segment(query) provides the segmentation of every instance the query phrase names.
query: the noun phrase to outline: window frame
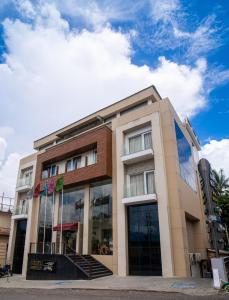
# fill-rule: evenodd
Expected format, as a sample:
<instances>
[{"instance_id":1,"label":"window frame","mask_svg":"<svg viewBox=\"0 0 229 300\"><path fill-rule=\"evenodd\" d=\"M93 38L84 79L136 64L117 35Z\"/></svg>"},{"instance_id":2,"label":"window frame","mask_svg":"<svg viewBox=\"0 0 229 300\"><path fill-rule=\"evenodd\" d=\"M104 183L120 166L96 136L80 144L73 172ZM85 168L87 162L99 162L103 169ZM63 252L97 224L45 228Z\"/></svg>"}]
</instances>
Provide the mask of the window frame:
<instances>
[{"instance_id":1,"label":"window frame","mask_svg":"<svg viewBox=\"0 0 229 300\"><path fill-rule=\"evenodd\" d=\"M152 143L151 148L153 148L152 132L152 128L151 125L147 125L149 126L146 126L137 130L135 130L129 133L125 134L125 141L124 139L125 149L126 149L128 154L130 154L130 138L133 138L137 136L141 135L141 151L147 150L144 145L144 135L148 133L151 133L151 137Z\"/></svg>"},{"instance_id":2,"label":"window frame","mask_svg":"<svg viewBox=\"0 0 229 300\"><path fill-rule=\"evenodd\" d=\"M139 175L143 174L144 182L143 181L144 187L144 195L148 195L149 193L148 194L147 181L147 174L149 173L153 173L154 176L155 174L155 169L149 169L151 170L146 170L141 172L131 173L132 174L127 174L127 186L130 186L130 177L132 176ZM153 195L154 194L156 193L156 189L155 182L153 183L154 187L154 191Z\"/></svg>"}]
</instances>

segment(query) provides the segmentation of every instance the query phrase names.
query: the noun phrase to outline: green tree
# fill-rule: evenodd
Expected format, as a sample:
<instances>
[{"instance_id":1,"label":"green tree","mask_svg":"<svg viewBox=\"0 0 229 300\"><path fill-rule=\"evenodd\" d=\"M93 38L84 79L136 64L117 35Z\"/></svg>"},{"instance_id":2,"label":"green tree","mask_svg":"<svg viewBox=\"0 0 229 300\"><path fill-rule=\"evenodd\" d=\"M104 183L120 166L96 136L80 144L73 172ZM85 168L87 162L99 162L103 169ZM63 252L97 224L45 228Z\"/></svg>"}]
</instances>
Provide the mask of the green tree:
<instances>
[{"instance_id":1,"label":"green tree","mask_svg":"<svg viewBox=\"0 0 229 300\"><path fill-rule=\"evenodd\" d=\"M217 197L223 196L226 192L229 192L229 179L224 173L223 169L220 169L218 173L216 170L212 170L212 177L214 189L215 192Z\"/></svg>"},{"instance_id":2,"label":"green tree","mask_svg":"<svg viewBox=\"0 0 229 300\"><path fill-rule=\"evenodd\" d=\"M228 235L229 225L229 179L224 173L223 169L220 169L218 173L216 170L212 170L212 183L214 191L214 197L217 202L217 206L221 208L222 210L221 219L223 224L226 224L227 229L227 233Z\"/></svg>"}]
</instances>

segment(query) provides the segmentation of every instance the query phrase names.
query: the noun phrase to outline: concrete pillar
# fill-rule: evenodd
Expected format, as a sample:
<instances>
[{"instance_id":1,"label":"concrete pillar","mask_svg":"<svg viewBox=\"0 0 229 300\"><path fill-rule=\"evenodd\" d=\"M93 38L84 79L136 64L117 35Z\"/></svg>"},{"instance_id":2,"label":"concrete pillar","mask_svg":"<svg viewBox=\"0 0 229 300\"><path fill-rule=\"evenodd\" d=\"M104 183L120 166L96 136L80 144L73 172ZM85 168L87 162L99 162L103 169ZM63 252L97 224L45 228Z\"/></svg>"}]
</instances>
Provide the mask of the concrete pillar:
<instances>
[{"instance_id":1,"label":"concrete pillar","mask_svg":"<svg viewBox=\"0 0 229 300\"><path fill-rule=\"evenodd\" d=\"M128 261L127 250L128 246L127 242L127 238L126 213L126 209L124 204L122 202L124 185L124 166L121 160L121 156L123 144L123 134L122 130L118 129L116 129L116 144L117 166L117 227L118 243L118 247L117 251L118 255L118 275L121 276L126 276L127 274Z\"/></svg>"},{"instance_id":2,"label":"concrete pillar","mask_svg":"<svg viewBox=\"0 0 229 300\"><path fill-rule=\"evenodd\" d=\"M165 164L165 159L163 143L162 133L159 113L153 113L151 123L152 121L152 136L154 156L155 168L155 179L156 191L158 202L159 225L160 231L161 256L162 262L162 275L165 277L171 277L174 275L173 268L172 242L171 238L170 227L169 209L167 184Z\"/></svg>"},{"instance_id":3,"label":"concrete pillar","mask_svg":"<svg viewBox=\"0 0 229 300\"><path fill-rule=\"evenodd\" d=\"M91 235L90 232L90 186L88 185L86 185L84 191L84 213L83 232L83 254L90 254L90 241L89 239ZM78 236L80 232L78 230Z\"/></svg>"},{"instance_id":4,"label":"concrete pillar","mask_svg":"<svg viewBox=\"0 0 229 300\"><path fill-rule=\"evenodd\" d=\"M22 276L26 276L27 268L28 259L28 255L30 251L30 243L31 229L33 220L32 219L33 200L30 199L28 203L28 211L27 224L25 240L24 253L23 258L22 275Z\"/></svg>"}]
</instances>

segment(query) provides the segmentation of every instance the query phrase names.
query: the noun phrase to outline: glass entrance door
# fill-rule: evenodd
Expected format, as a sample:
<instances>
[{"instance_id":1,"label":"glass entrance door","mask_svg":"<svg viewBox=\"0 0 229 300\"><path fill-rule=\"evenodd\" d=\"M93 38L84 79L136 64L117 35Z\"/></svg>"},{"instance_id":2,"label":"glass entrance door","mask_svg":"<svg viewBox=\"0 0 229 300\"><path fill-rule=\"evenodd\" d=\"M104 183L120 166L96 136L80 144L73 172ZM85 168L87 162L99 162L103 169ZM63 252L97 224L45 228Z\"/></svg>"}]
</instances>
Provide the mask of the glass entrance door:
<instances>
[{"instance_id":1,"label":"glass entrance door","mask_svg":"<svg viewBox=\"0 0 229 300\"><path fill-rule=\"evenodd\" d=\"M25 240L26 230L27 224L27 220L18 220L17 222L17 226L16 235L14 252L13 263L13 273L20 274L22 273L22 268L24 252Z\"/></svg>"},{"instance_id":2,"label":"glass entrance door","mask_svg":"<svg viewBox=\"0 0 229 300\"><path fill-rule=\"evenodd\" d=\"M72 254L70 253L75 254L76 252L76 233L77 235L76 231L63 231L63 240L65 249L65 253L68 254Z\"/></svg>"},{"instance_id":3,"label":"glass entrance door","mask_svg":"<svg viewBox=\"0 0 229 300\"><path fill-rule=\"evenodd\" d=\"M127 210L128 216L128 233L129 267L129 275L148 275L161 276L162 274L161 262L160 239L158 216L158 206L155 202L155 204L146 204L140 205L128 206Z\"/></svg>"}]
</instances>

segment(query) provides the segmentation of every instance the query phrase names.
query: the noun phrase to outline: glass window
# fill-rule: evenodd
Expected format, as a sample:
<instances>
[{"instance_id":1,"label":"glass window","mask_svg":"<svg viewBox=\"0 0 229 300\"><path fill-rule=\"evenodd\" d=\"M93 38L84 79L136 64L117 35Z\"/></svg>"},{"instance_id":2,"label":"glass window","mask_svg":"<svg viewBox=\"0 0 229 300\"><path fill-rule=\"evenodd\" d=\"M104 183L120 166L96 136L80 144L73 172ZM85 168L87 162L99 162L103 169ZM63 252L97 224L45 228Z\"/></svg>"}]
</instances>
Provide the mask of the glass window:
<instances>
[{"instance_id":1,"label":"glass window","mask_svg":"<svg viewBox=\"0 0 229 300\"><path fill-rule=\"evenodd\" d=\"M94 164L97 163L97 150L94 150L93 153L93 162Z\"/></svg>"},{"instance_id":2,"label":"glass window","mask_svg":"<svg viewBox=\"0 0 229 300\"><path fill-rule=\"evenodd\" d=\"M91 215L90 220L90 232L91 250L91 254L105 255L109 255L113 253L112 227L112 184L109 182L105 182L92 186L90 189L90 211Z\"/></svg>"},{"instance_id":3,"label":"glass window","mask_svg":"<svg viewBox=\"0 0 229 300\"><path fill-rule=\"evenodd\" d=\"M67 160L66 165L66 169L67 173L68 171L72 171L73 169L73 165L72 160Z\"/></svg>"},{"instance_id":4,"label":"glass window","mask_svg":"<svg viewBox=\"0 0 229 300\"><path fill-rule=\"evenodd\" d=\"M78 169L81 168L81 156L79 156L73 159L73 163L74 169Z\"/></svg>"},{"instance_id":5,"label":"glass window","mask_svg":"<svg viewBox=\"0 0 229 300\"><path fill-rule=\"evenodd\" d=\"M136 135L138 136L130 137L129 140L129 153L134 153L138 152L142 150L142 139L141 135Z\"/></svg>"},{"instance_id":6,"label":"glass window","mask_svg":"<svg viewBox=\"0 0 229 300\"><path fill-rule=\"evenodd\" d=\"M40 199L39 215L38 228L38 252L42 252L49 253L51 252L52 230L52 225L53 205L53 197L51 196L45 197L47 196L41 196Z\"/></svg>"},{"instance_id":7,"label":"glass window","mask_svg":"<svg viewBox=\"0 0 229 300\"><path fill-rule=\"evenodd\" d=\"M195 172L193 164L192 152L190 144L188 142L185 137L183 133L176 122L175 123L175 129L176 133L177 145L179 161L180 170L180 174L182 178L192 189L196 190L195 176Z\"/></svg>"},{"instance_id":8,"label":"glass window","mask_svg":"<svg viewBox=\"0 0 229 300\"><path fill-rule=\"evenodd\" d=\"M50 169L50 174L51 178L52 176L56 176L57 174L57 166L56 165L52 165Z\"/></svg>"},{"instance_id":9,"label":"glass window","mask_svg":"<svg viewBox=\"0 0 229 300\"><path fill-rule=\"evenodd\" d=\"M152 148L152 136L151 132L146 132L148 133L144 133L144 149L148 149Z\"/></svg>"},{"instance_id":10,"label":"glass window","mask_svg":"<svg viewBox=\"0 0 229 300\"><path fill-rule=\"evenodd\" d=\"M127 195L128 197L132 196L136 196L155 193L155 189L154 172L153 170L149 170L141 173L129 175L130 179L130 187L128 188Z\"/></svg>"},{"instance_id":11,"label":"glass window","mask_svg":"<svg viewBox=\"0 0 229 300\"><path fill-rule=\"evenodd\" d=\"M154 172L152 171L148 171L150 172L146 172L146 186L147 194L151 194L155 193L155 187L154 176Z\"/></svg>"},{"instance_id":12,"label":"glass window","mask_svg":"<svg viewBox=\"0 0 229 300\"><path fill-rule=\"evenodd\" d=\"M68 190L64 191L63 196L63 224L68 223L73 223L80 222L82 225L83 223L84 200L84 190L70 189L72 190ZM59 204L60 202L59 209L59 225L61 221L61 216L62 196L60 193Z\"/></svg>"},{"instance_id":13,"label":"glass window","mask_svg":"<svg viewBox=\"0 0 229 300\"><path fill-rule=\"evenodd\" d=\"M142 174L130 175L130 186L131 196L136 196L145 194L144 193L144 173L140 173Z\"/></svg>"},{"instance_id":14,"label":"glass window","mask_svg":"<svg viewBox=\"0 0 229 300\"><path fill-rule=\"evenodd\" d=\"M42 179L47 179L49 176L49 170L48 169L44 169L42 172Z\"/></svg>"}]
</instances>

